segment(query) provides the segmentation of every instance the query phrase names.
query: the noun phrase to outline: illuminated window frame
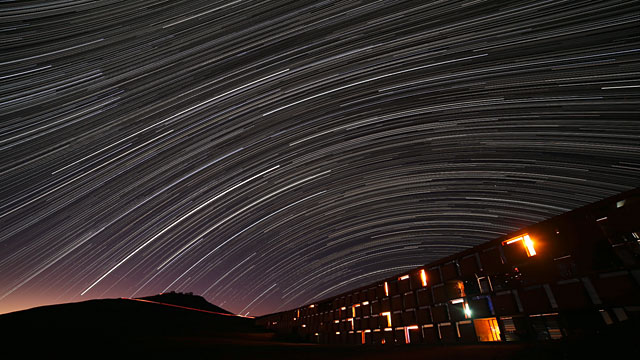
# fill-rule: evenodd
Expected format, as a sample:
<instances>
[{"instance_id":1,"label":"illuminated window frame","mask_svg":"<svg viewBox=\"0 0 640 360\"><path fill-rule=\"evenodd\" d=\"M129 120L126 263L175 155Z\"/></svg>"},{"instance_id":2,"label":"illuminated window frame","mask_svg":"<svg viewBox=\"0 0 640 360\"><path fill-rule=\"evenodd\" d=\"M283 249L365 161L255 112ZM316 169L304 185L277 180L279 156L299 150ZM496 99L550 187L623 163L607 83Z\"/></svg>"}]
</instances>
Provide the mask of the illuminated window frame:
<instances>
[{"instance_id":1,"label":"illuminated window frame","mask_svg":"<svg viewBox=\"0 0 640 360\"><path fill-rule=\"evenodd\" d=\"M420 272L420 276L423 288L427 286L427 278L426 271L423 269L421 269Z\"/></svg>"},{"instance_id":2,"label":"illuminated window frame","mask_svg":"<svg viewBox=\"0 0 640 360\"><path fill-rule=\"evenodd\" d=\"M523 234L523 235L503 241L502 244L503 246L512 244L513 243L518 242L522 242L528 257L531 257L537 255L534 245L533 241L528 234Z\"/></svg>"},{"instance_id":3,"label":"illuminated window frame","mask_svg":"<svg viewBox=\"0 0 640 360\"><path fill-rule=\"evenodd\" d=\"M391 312L384 312L379 315L384 316L388 317L387 318L387 323L389 328L391 328L392 327Z\"/></svg>"},{"instance_id":4,"label":"illuminated window frame","mask_svg":"<svg viewBox=\"0 0 640 360\"><path fill-rule=\"evenodd\" d=\"M418 325L413 325L411 326L406 326L404 327L405 343L408 344L411 342L410 339L410 330L415 330L419 329Z\"/></svg>"}]
</instances>

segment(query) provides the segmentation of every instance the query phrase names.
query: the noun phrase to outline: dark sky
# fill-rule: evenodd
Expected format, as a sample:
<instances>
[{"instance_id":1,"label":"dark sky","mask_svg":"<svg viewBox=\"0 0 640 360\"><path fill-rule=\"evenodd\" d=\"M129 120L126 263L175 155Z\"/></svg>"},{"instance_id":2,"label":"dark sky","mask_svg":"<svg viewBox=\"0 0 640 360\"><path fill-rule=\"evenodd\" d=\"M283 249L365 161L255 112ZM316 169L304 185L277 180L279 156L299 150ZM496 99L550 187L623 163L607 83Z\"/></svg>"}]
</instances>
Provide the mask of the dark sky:
<instances>
[{"instance_id":1,"label":"dark sky","mask_svg":"<svg viewBox=\"0 0 640 360\"><path fill-rule=\"evenodd\" d=\"M235 313L254 315L288 309L366 284L437 259L599 199L640 185L640 41L638 1L158 1L54 1L4 2L0 7L0 313L39 305L96 298L141 296L172 290L198 294Z\"/></svg>"}]
</instances>

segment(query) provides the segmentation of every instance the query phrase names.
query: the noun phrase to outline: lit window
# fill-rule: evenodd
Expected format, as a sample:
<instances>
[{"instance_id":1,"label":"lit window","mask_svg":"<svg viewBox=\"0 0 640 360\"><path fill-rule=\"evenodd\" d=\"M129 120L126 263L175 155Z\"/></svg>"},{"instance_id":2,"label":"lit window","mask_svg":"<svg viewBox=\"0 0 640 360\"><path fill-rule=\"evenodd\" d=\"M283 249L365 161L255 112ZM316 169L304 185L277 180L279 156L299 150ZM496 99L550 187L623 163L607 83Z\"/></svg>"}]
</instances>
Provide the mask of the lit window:
<instances>
[{"instance_id":1,"label":"lit window","mask_svg":"<svg viewBox=\"0 0 640 360\"><path fill-rule=\"evenodd\" d=\"M391 313L389 312L385 312L381 313L381 316L385 316L387 317L387 321L388 327L391 327L392 325L391 317Z\"/></svg>"},{"instance_id":2,"label":"lit window","mask_svg":"<svg viewBox=\"0 0 640 360\"><path fill-rule=\"evenodd\" d=\"M459 296L466 296L465 293L464 287L464 283L462 281L458 281L457 283L457 287L459 292Z\"/></svg>"},{"instance_id":3,"label":"lit window","mask_svg":"<svg viewBox=\"0 0 640 360\"><path fill-rule=\"evenodd\" d=\"M528 257L536 256L536 252L534 247L534 243L533 241L528 234L524 234L524 235L504 241L502 243L503 247L505 245L509 245L516 242L522 242Z\"/></svg>"},{"instance_id":4,"label":"lit window","mask_svg":"<svg viewBox=\"0 0 640 360\"><path fill-rule=\"evenodd\" d=\"M523 238L524 238L524 242L525 248L527 252L527 256L529 257L537 255L536 254L536 253L533 242L530 237L529 235L524 235Z\"/></svg>"},{"instance_id":5,"label":"lit window","mask_svg":"<svg viewBox=\"0 0 640 360\"><path fill-rule=\"evenodd\" d=\"M420 328L416 325L411 325L413 326L406 326L404 327L405 343L408 344L410 343L410 335L409 330L416 330Z\"/></svg>"},{"instance_id":6,"label":"lit window","mask_svg":"<svg viewBox=\"0 0 640 360\"><path fill-rule=\"evenodd\" d=\"M389 296L389 291L388 284L389 283L385 282L384 283L385 296Z\"/></svg>"},{"instance_id":7,"label":"lit window","mask_svg":"<svg viewBox=\"0 0 640 360\"><path fill-rule=\"evenodd\" d=\"M477 319L473 320L475 330L479 342L492 342L501 341L500 334L500 330L496 318L488 318L484 319Z\"/></svg>"},{"instance_id":8,"label":"lit window","mask_svg":"<svg viewBox=\"0 0 640 360\"><path fill-rule=\"evenodd\" d=\"M424 269L421 269L420 271L420 275L422 283L422 286L427 286L427 278L426 273Z\"/></svg>"}]
</instances>

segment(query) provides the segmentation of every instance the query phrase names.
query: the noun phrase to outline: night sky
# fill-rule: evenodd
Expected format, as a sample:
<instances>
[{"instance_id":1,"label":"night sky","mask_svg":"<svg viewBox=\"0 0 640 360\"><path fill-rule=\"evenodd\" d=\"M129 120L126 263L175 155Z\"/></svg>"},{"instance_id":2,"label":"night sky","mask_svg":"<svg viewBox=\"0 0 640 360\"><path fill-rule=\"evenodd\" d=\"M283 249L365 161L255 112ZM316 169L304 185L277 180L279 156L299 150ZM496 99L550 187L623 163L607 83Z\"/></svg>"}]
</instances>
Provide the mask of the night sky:
<instances>
[{"instance_id":1,"label":"night sky","mask_svg":"<svg viewBox=\"0 0 640 360\"><path fill-rule=\"evenodd\" d=\"M438 259L575 208L640 185L640 1L171 1L5 1L0 7L0 313L41 305L98 298L142 296L169 291L192 292L235 313L255 315L284 310L355 288Z\"/></svg>"}]
</instances>

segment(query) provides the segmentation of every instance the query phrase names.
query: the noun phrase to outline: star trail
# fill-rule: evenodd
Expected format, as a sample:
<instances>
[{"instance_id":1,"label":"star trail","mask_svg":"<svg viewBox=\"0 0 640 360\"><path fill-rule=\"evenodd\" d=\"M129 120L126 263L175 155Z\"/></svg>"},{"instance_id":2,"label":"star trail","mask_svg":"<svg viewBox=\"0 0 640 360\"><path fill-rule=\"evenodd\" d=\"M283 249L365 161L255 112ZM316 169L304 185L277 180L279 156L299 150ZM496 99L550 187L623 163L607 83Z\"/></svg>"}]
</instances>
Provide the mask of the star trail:
<instances>
[{"instance_id":1,"label":"star trail","mask_svg":"<svg viewBox=\"0 0 640 360\"><path fill-rule=\"evenodd\" d=\"M192 292L235 313L257 315L288 309L382 279L611 195L640 186L640 1L207 1L5 1L0 6L0 313L41 305L95 298L144 296L166 291Z\"/></svg>"}]
</instances>

